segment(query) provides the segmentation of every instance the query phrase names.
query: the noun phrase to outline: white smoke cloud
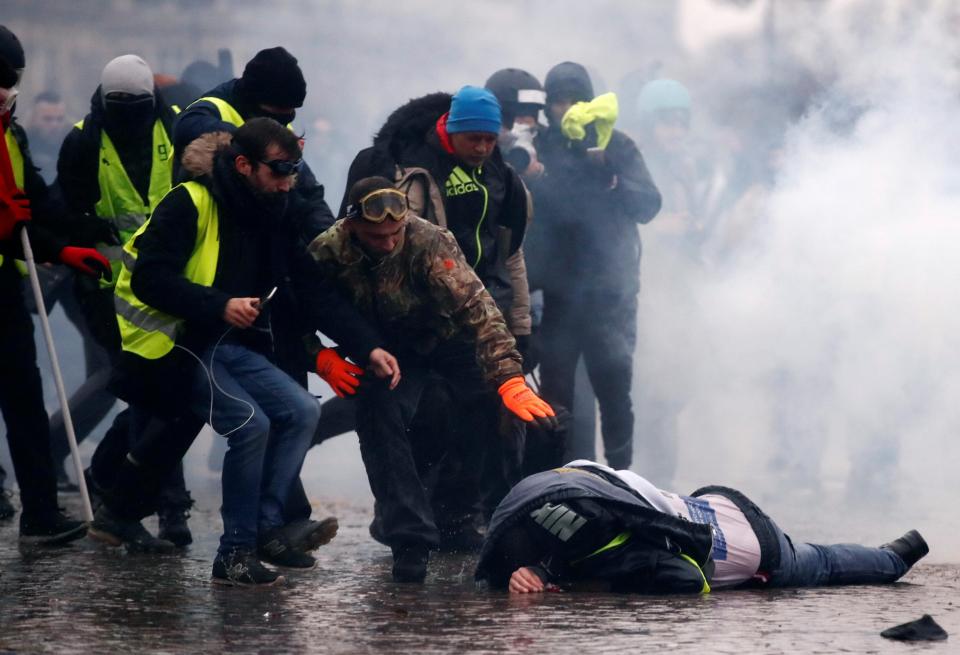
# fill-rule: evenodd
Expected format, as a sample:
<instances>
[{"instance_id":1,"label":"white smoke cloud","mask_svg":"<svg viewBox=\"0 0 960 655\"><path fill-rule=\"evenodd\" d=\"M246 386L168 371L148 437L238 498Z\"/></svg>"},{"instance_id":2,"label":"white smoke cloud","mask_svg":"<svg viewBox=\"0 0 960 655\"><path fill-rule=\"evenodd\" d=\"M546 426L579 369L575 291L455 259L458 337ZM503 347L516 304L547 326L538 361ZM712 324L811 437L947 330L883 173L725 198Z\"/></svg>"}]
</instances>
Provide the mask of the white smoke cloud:
<instances>
[{"instance_id":1,"label":"white smoke cloud","mask_svg":"<svg viewBox=\"0 0 960 655\"><path fill-rule=\"evenodd\" d=\"M958 520L949 505L960 495L957 392L960 367L960 305L956 301L960 271L960 186L957 175L960 103L949 8L934 3L912 11L909 3L886 3L876 13L879 19L862 30L865 4L847 3L827 14L796 54L828 70L834 80L818 106L788 131L781 172L755 215L751 231L731 255L691 266L691 259L658 260L656 238L645 241L644 294L639 371L641 396L644 383L678 391L666 401L678 408L678 481L727 480L764 499L773 515L804 516L838 505L863 518L890 517L890 521L856 528L869 538L893 537L903 521L921 523L936 537L934 555L956 557ZM827 534L843 537L850 524L833 511L823 515ZM838 126L838 115L856 117ZM660 386L664 373L673 379Z\"/></svg>"}]
</instances>

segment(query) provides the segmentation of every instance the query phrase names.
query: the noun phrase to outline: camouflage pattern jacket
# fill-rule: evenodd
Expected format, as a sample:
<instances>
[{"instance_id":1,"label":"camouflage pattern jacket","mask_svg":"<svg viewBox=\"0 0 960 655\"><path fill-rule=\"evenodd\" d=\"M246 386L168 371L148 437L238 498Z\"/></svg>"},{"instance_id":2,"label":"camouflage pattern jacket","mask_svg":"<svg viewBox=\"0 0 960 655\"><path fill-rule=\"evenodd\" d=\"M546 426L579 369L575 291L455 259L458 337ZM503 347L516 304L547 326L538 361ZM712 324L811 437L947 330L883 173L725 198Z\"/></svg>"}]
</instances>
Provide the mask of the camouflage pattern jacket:
<instances>
[{"instance_id":1,"label":"camouflage pattern jacket","mask_svg":"<svg viewBox=\"0 0 960 655\"><path fill-rule=\"evenodd\" d=\"M411 216L408 220L403 241L391 254L379 260L369 258L351 236L342 218L312 242L308 249L323 271L372 323L379 328L389 343L412 349L420 355L427 355L442 341L457 338L476 341L477 360L486 381L498 385L510 378L521 375L521 357L516 348L514 339L493 299L466 260L451 233L421 218Z\"/></svg>"}]
</instances>

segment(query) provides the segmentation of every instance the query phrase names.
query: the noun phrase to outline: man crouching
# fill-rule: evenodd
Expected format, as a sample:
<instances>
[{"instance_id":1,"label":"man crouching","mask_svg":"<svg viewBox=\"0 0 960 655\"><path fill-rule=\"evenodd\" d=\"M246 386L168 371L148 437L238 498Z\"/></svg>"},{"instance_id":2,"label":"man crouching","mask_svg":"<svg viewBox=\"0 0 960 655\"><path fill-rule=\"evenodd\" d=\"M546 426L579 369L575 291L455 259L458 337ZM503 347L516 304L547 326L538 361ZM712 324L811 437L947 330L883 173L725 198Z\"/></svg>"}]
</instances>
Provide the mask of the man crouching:
<instances>
[{"instance_id":1,"label":"man crouching","mask_svg":"<svg viewBox=\"0 0 960 655\"><path fill-rule=\"evenodd\" d=\"M416 411L428 376L442 376L456 389L457 406L452 409L461 424L469 424L471 412L479 405L476 400L491 384L497 388L507 409L522 420L542 422L549 428L555 420L553 410L526 386L515 341L494 301L464 257L452 233L409 213L406 195L385 178L371 177L358 180L350 190L345 217L311 243L310 250L322 270L384 337L387 349L398 357L404 377L394 389L381 380L360 387L357 426L362 456L377 505L371 535L393 549L393 579L403 582L423 582L430 550L438 547L439 537L430 503L415 462L407 429ZM460 435L441 435L443 449Z\"/></svg>"}]
</instances>

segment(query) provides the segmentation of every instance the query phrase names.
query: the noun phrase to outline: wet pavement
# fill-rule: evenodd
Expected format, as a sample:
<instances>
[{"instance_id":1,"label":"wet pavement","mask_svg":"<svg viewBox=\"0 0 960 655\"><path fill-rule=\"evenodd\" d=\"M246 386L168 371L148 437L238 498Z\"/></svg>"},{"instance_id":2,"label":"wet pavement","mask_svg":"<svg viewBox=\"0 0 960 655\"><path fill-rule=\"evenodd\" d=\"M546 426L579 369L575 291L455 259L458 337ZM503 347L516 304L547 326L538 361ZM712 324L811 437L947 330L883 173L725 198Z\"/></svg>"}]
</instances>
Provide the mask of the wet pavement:
<instances>
[{"instance_id":1,"label":"wet pavement","mask_svg":"<svg viewBox=\"0 0 960 655\"><path fill-rule=\"evenodd\" d=\"M208 497L190 520L197 542L180 554L165 556L129 555L85 539L69 547L31 552L16 549L16 521L0 522L0 652L106 653L135 651L157 653L226 652L584 652L773 653L854 652L859 653L952 652L951 641L909 646L880 638L880 630L930 613L956 639L960 638L960 564L922 564L894 586L720 592L700 597L646 597L558 593L519 597L475 590L472 583L473 557L437 556L424 586L397 585L390 581L390 552L367 537L368 507L350 503L321 507L314 514L336 513L342 525L336 540L318 551L319 567L314 571L289 574L285 587L254 590L215 587L208 582L220 526L213 499Z\"/></svg>"}]
</instances>

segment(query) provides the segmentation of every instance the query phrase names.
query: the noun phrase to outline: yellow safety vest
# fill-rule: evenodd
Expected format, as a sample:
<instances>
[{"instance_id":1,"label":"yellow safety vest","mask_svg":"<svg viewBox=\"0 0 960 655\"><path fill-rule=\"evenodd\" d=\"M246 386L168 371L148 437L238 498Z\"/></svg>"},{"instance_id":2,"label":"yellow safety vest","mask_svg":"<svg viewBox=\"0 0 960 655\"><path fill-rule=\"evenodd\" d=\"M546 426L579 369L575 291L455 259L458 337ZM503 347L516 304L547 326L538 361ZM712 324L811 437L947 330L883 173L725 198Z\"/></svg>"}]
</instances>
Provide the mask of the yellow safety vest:
<instances>
[{"instance_id":1,"label":"yellow safety vest","mask_svg":"<svg viewBox=\"0 0 960 655\"><path fill-rule=\"evenodd\" d=\"M106 130L101 130L98 178L100 197L94 208L97 216L114 224L119 231L122 243L128 241L144 223L159 202L172 187L173 147L162 121L158 119L154 125L152 136L152 160L147 202L143 199L131 181L123 165L119 155ZM97 250L110 260L113 273L113 280L117 279L120 273L122 252L120 246L108 246L100 243ZM113 284L101 279L101 287L109 287ZM74 125L82 131L84 124L83 119Z\"/></svg>"},{"instance_id":2,"label":"yellow safety vest","mask_svg":"<svg viewBox=\"0 0 960 655\"><path fill-rule=\"evenodd\" d=\"M152 360L162 357L172 350L184 324L183 320L149 306L137 298L130 286L132 273L138 254L136 239L149 227L149 218L123 246L122 265L114 294L115 308L124 350ZM218 208L209 190L199 182L187 182L180 185L187 190L197 210L197 232L194 250L183 271L183 276L188 280L199 285L212 286L215 277L219 254L219 231Z\"/></svg>"},{"instance_id":3,"label":"yellow safety vest","mask_svg":"<svg viewBox=\"0 0 960 655\"><path fill-rule=\"evenodd\" d=\"M22 152L18 143L13 133L12 126L8 126L4 136L14 176L15 186L23 191L24 185L24 161ZM22 275L26 275L26 271L25 266L21 260L15 260L16 264ZM0 265L1 267L5 258L0 253Z\"/></svg>"},{"instance_id":4,"label":"yellow safety vest","mask_svg":"<svg viewBox=\"0 0 960 655\"><path fill-rule=\"evenodd\" d=\"M218 110L220 114L220 120L231 124L238 128L245 123L245 120L235 108L223 99L211 96L200 98L190 105L200 102L208 102L214 105ZM292 130L292 124L287 124L287 128Z\"/></svg>"},{"instance_id":5,"label":"yellow safety vest","mask_svg":"<svg viewBox=\"0 0 960 655\"><path fill-rule=\"evenodd\" d=\"M241 126L246 122L235 108L223 99L211 96L207 96L196 100L193 104L200 102L208 102L214 105L218 110L220 114L220 119L237 127Z\"/></svg>"}]
</instances>

